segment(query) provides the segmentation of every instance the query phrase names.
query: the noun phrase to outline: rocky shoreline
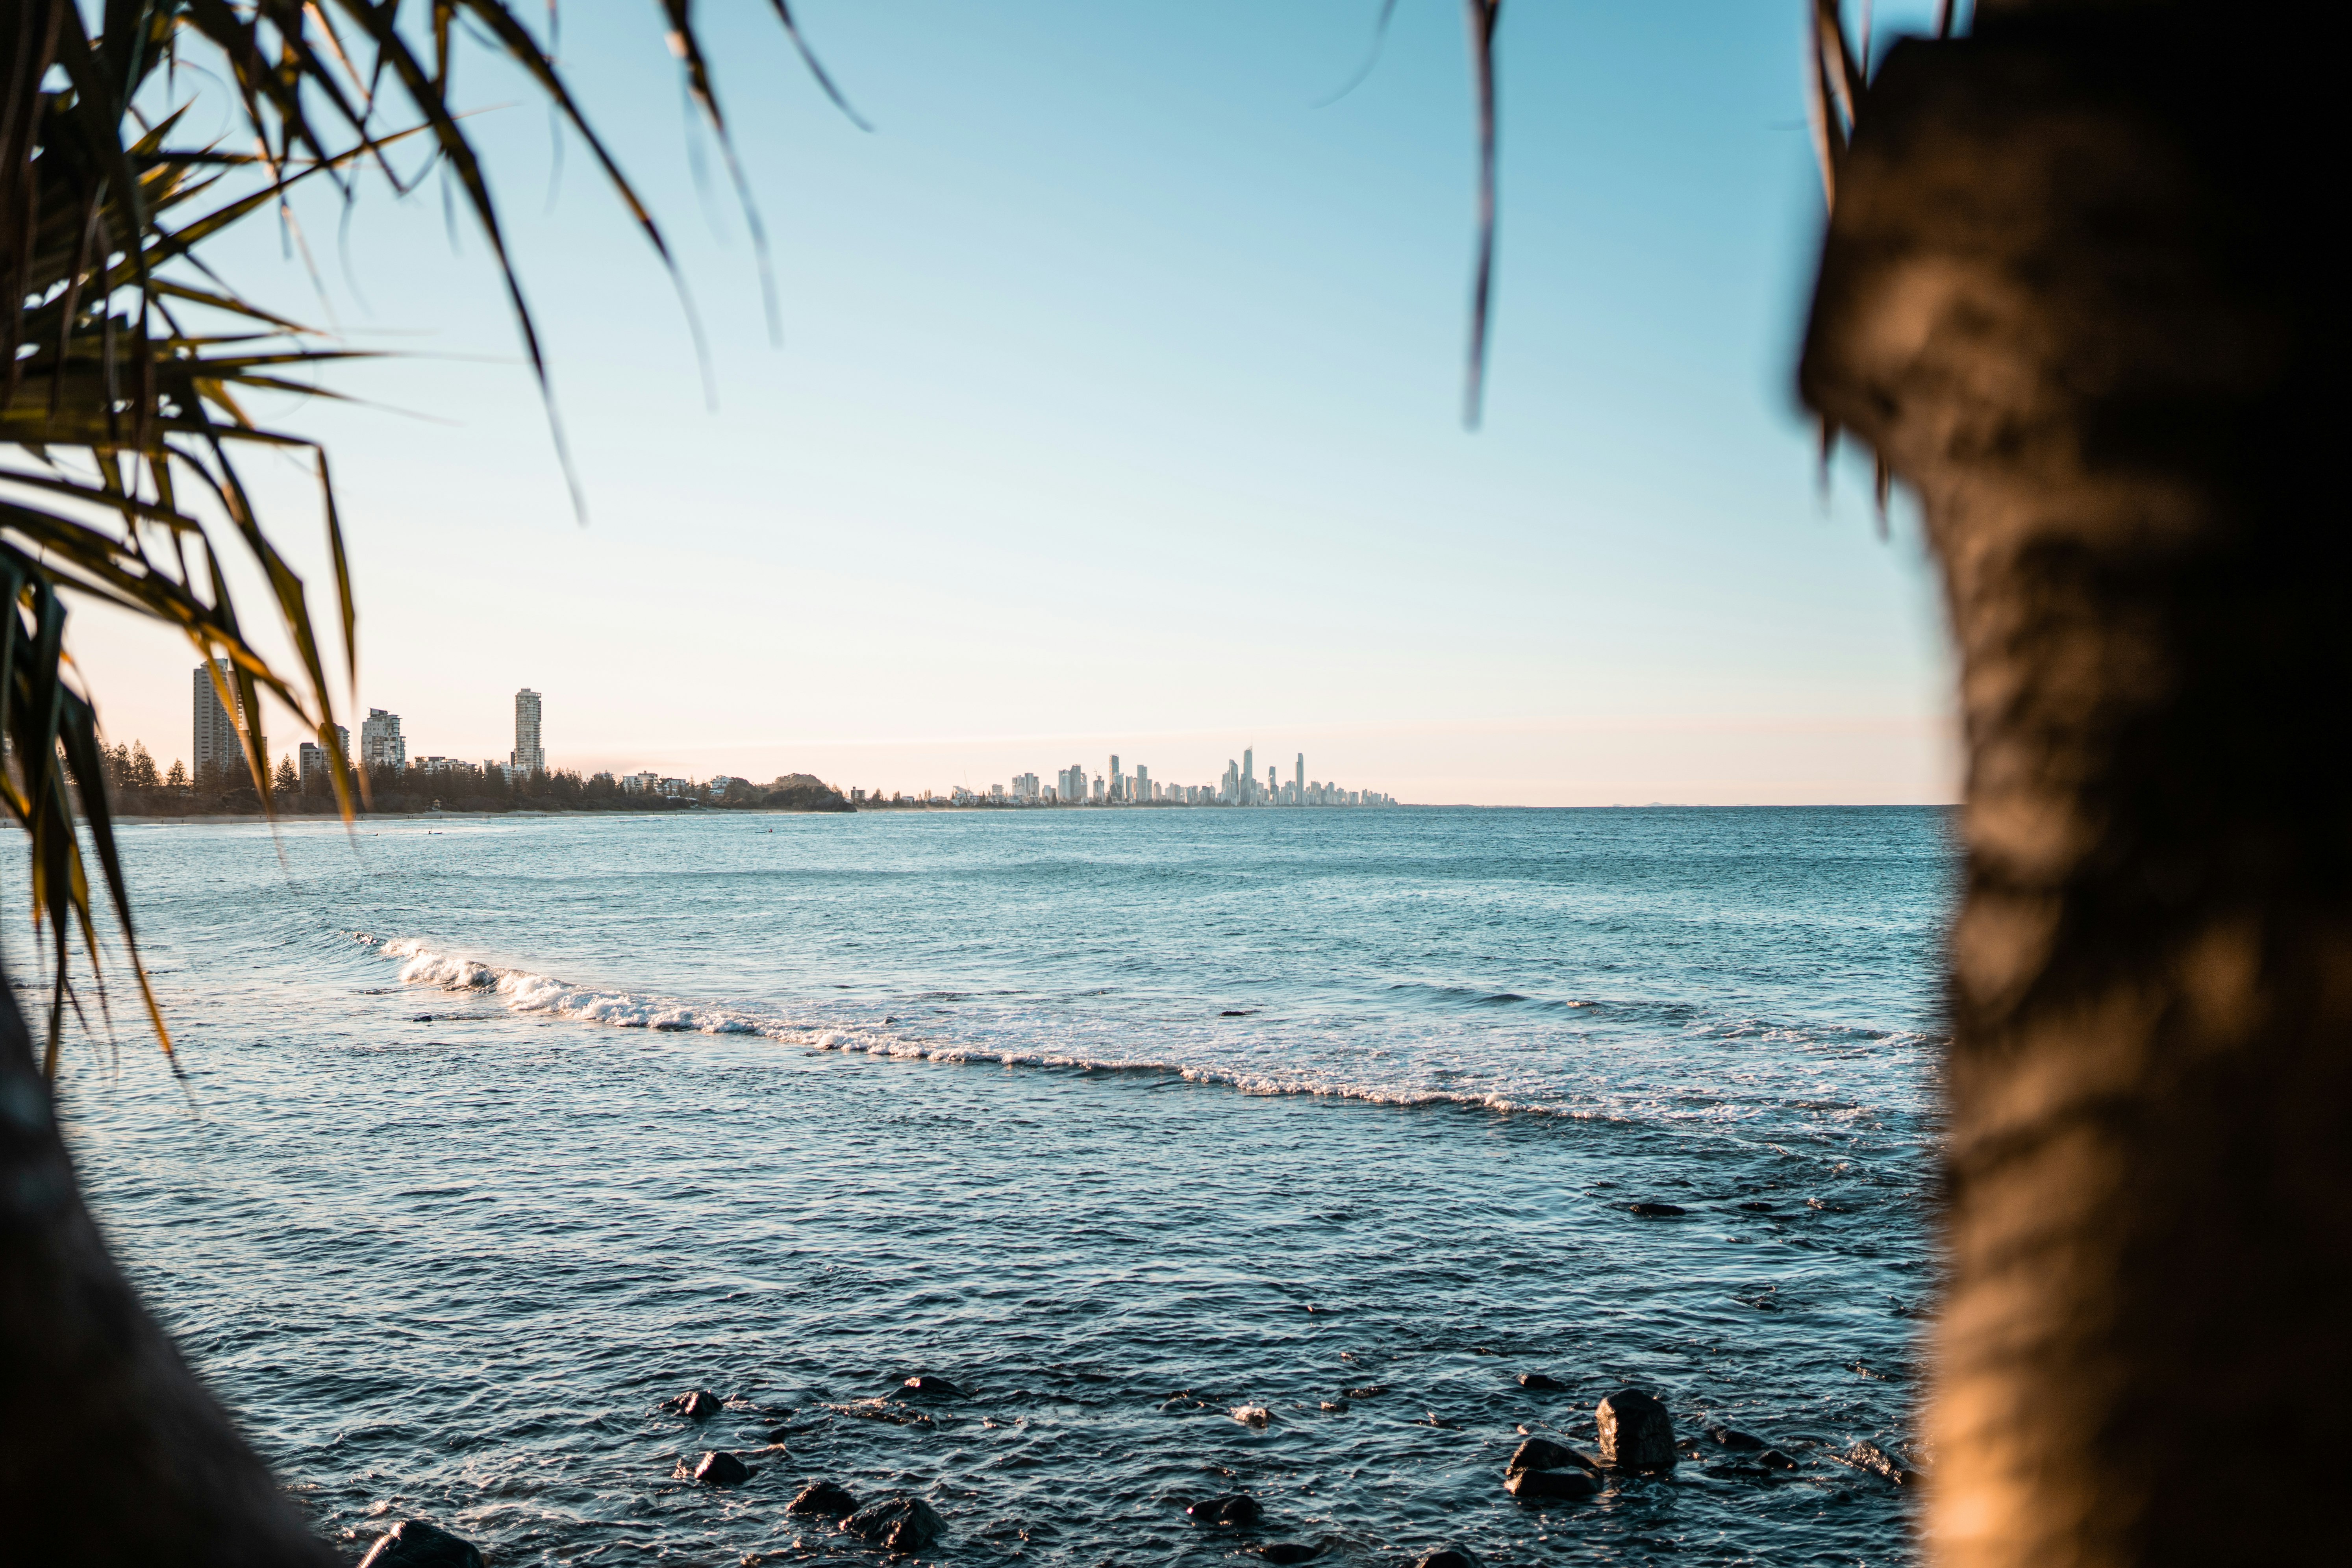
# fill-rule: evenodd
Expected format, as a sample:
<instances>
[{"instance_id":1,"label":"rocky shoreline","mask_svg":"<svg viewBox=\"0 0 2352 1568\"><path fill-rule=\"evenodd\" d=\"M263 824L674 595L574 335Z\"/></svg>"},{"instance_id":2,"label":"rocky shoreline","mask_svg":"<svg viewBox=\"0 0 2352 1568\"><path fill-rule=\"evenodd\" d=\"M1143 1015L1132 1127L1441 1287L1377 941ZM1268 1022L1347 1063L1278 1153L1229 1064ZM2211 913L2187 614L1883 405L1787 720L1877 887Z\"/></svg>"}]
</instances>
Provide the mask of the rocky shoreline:
<instances>
[{"instance_id":1,"label":"rocky shoreline","mask_svg":"<svg viewBox=\"0 0 2352 1568\"><path fill-rule=\"evenodd\" d=\"M1619 1489L1670 1477L1684 1461L1696 1462L1709 1479L1770 1485L1806 1470L1809 1464L1759 1435L1697 1416L1698 1437L1678 1436L1673 1414L1655 1394L1629 1386L1604 1395L1592 1409L1591 1450L1562 1441L1568 1432L1526 1422L1498 1482L1512 1499L1535 1512L1597 1502ZM781 1513L894 1555L919 1552L950 1535L951 1524L923 1497L902 1491L864 1500L843 1479L803 1476ZM1197 1498L1172 1493L1163 1500L1202 1531L1269 1564L1312 1563L1338 1546L1335 1540L1302 1538L1246 1490ZM732 1489L788 1470L789 1440L799 1429L787 1425L769 1429L756 1447L707 1449L677 1458L671 1477L697 1487ZM411 1516L373 1541L360 1568L488 1568L482 1549L428 1521ZM973 1394L946 1376L926 1373L905 1377L881 1396L824 1408L906 1427L935 1427L945 1412L930 1407L967 1402ZM1924 1477L1916 1464L1866 1441L1821 1454L1820 1459L1902 1488L1920 1485ZM725 1413L772 1417L751 1400L694 1388L660 1402L658 1408L694 1434ZM1482 1568L1479 1555L1459 1542L1435 1542L1393 1553L1416 1568ZM1222 1407L1238 1424L1263 1430L1281 1418L1269 1405L1245 1403ZM1318 1404L1319 1414L1345 1414L1355 1401L1380 1398L1392 1389L1365 1384ZM785 1550L741 1554L740 1567L797 1560L816 1543L798 1537ZM1516 1381L1530 1393L1570 1394L1573 1386L1544 1372L1527 1372ZM1217 1403L1184 1390L1160 1403L1163 1414L1216 1410Z\"/></svg>"}]
</instances>

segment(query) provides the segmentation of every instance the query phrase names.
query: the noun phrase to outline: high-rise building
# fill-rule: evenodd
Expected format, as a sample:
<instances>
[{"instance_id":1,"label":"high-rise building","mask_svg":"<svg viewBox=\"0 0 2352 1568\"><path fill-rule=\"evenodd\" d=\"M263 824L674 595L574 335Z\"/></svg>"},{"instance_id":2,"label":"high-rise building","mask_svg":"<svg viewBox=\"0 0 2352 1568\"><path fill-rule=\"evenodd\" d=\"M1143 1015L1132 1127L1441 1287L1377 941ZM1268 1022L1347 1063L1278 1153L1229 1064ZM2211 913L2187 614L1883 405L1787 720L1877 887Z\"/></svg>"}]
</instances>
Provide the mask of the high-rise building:
<instances>
[{"instance_id":1,"label":"high-rise building","mask_svg":"<svg viewBox=\"0 0 2352 1568\"><path fill-rule=\"evenodd\" d=\"M1108 800L1122 801L1127 797L1120 768L1120 760L1118 754L1114 753L1108 757Z\"/></svg>"},{"instance_id":2,"label":"high-rise building","mask_svg":"<svg viewBox=\"0 0 2352 1568\"><path fill-rule=\"evenodd\" d=\"M1303 752L1297 753L1295 785L1296 791L1292 804L1297 805L1304 805L1306 798L1307 782L1304 770L1304 758Z\"/></svg>"},{"instance_id":3,"label":"high-rise building","mask_svg":"<svg viewBox=\"0 0 2352 1568\"><path fill-rule=\"evenodd\" d=\"M1139 763L1134 773L1134 787L1130 797L1138 803L1150 804L1153 798L1149 767Z\"/></svg>"},{"instance_id":4,"label":"high-rise building","mask_svg":"<svg viewBox=\"0 0 2352 1568\"><path fill-rule=\"evenodd\" d=\"M1255 775L1254 748L1245 748L1241 765L1241 804L1246 805L1255 804L1256 785Z\"/></svg>"},{"instance_id":5,"label":"high-rise building","mask_svg":"<svg viewBox=\"0 0 2352 1568\"><path fill-rule=\"evenodd\" d=\"M314 742L305 741L298 748L299 765L301 786L307 793L316 783L323 786L331 782L329 755L327 750ZM334 728L338 745L348 765L352 760L349 731L340 724Z\"/></svg>"},{"instance_id":6,"label":"high-rise building","mask_svg":"<svg viewBox=\"0 0 2352 1568\"><path fill-rule=\"evenodd\" d=\"M399 716L380 709L371 709L361 728L361 761L363 765L390 767L395 770L405 769L407 758Z\"/></svg>"},{"instance_id":7,"label":"high-rise building","mask_svg":"<svg viewBox=\"0 0 2352 1568\"><path fill-rule=\"evenodd\" d=\"M236 723L223 704L215 683L215 672L234 694L233 668L229 659L220 658L208 666L200 664L193 672L193 733L192 756L196 779L214 782L216 788L223 774L233 778L244 771L244 758ZM264 745L258 724L248 722L257 749Z\"/></svg>"},{"instance_id":8,"label":"high-rise building","mask_svg":"<svg viewBox=\"0 0 2352 1568\"><path fill-rule=\"evenodd\" d=\"M529 689L522 689L516 693L514 717L514 749L510 757L511 767L519 773L527 774L545 772L545 762L541 741L541 694Z\"/></svg>"}]
</instances>

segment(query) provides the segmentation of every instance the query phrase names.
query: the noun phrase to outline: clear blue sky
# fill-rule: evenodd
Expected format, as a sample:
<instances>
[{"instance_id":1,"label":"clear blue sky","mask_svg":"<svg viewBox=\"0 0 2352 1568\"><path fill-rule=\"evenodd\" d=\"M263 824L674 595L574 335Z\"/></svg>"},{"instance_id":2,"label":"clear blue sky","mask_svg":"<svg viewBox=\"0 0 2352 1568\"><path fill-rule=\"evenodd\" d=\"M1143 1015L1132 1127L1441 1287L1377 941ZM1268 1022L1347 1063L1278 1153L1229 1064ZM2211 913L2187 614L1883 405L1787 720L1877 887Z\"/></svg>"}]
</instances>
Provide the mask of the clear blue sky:
<instances>
[{"instance_id":1,"label":"clear blue sky","mask_svg":"<svg viewBox=\"0 0 2352 1568\"><path fill-rule=\"evenodd\" d=\"M693 129L652 5L566 7L565 63L673 239L711 343L712 412L674 292L573 142L552 186L546 111L487 60L463 74L548 346L591 517L577 524L494 275L463 216L453 250L437 193L304 208L326 301L266 223L224 245L214 263L278 306L413 358L341 372L331 384L381 406L287 401L266 414L331 443L353 538L362 605L362 702L403 713L413 754L504 755L516 687L545 692L547 748L557 765L761 775L803 767L845 784L916 791L1121 756L1174 782L1211 782L1240 751L1413 800L1535 804L1952 799L1948 678L1934 588L1905 513L1882 544L1852 470L1825 510L1790 384L1821 208L1801 100L1797 5L1518 3L1501 24L1502 225L1487 421L1471 435L1457 421L1473 205L1472 102L1459 5L1402 0L1383 59L1352 96L1315 109L1362 58L1378 4L802 3L795 11L874 134L847 122L808 81L762 3L705 5L728 110L772 245L784 342L769 345L751 249L710 139ZM77 643L110 735L186 754L189 654L171 638L86 609ZM315 501L298 474L261 465L278 526L314 562Z\"/></svg>"}]
</instances>

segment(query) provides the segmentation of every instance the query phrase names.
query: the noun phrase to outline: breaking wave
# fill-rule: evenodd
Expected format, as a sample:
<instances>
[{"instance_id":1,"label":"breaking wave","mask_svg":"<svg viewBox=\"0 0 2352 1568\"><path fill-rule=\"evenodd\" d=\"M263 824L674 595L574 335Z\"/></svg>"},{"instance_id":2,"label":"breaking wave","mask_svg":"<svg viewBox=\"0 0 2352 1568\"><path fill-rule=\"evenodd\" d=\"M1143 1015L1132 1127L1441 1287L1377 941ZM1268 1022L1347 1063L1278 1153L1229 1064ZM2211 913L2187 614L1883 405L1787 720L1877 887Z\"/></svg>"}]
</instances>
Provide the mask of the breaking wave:
<instances>
[{"instance_id":1,"label":"breaking wave","mask_svg":"<svg viewBox=\"0 0 2352 1568\"><path fill-rule=\"evenodd\" d=\"M359 931L354 940L399 963L401 984L494 999L508 1010L609 1027L759 1037L803 1047L895 1059L1140 1075L1229 1088L1249 1094L1326 1096L1397 1106L1455 1106L1620 1124L1674 1123L1678 1136L1710 1132L1739 1142L1827 1135L1850 1157L1858 1123L1876 1119L1851 1101L1830 1101L1751 1083L1751 1096L1715 1089L1695 1095L1686 1085L1544 1080L1481 1084L1459 1081L1483 1075L1433 1062L1401 1081L1364 1081L1362 1060L1304 1059L1295 1053L1277 1068L1257 1060L1179 1060L1105 1050L1101 1042L1040 1047L1034 1020L994 1026L969 1013L959 1017L960 1038L912 1034L894 1016L877 1023L791 1017L758 1009L691 1002L663 995L572 984L556 977L437 951L415 939L387 939ZM1741 1021L1677 1030L1686 1042L1764 1037L1793 1042L1800 1033ZM1521 995L1455 990L1446 1002L1479 1007L1525 1005ZM1858 1030L1874 1047L1918 1048L1925 1036ZM1592 1002L1538 1002L1538 1010L1590 1008ZM1181 1053L1186 1038L1164 1028L1161 1041ZM964 993L929 993L917 1000L969 999ZM1203 1056L1217 1053L1207 1040L1192 1040ZM1791 1110L1807 1128L1781 1121Z\"/></svg>"}]
</instances>

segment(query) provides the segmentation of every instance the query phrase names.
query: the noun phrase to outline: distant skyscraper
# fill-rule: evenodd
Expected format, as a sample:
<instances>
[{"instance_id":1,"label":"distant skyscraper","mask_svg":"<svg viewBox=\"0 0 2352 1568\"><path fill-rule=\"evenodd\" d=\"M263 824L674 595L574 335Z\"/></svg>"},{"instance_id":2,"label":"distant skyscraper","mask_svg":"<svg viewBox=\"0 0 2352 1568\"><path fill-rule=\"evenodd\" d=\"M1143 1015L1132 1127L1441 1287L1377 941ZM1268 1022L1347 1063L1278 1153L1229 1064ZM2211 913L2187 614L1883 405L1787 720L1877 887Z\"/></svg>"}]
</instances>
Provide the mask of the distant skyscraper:
<instances>
[{"instance_id":1,"label":"distant skyscraper","mask_svg":"<svg viewBox=\"0 0 2352 1568\"><path fill-rule=\"evenodd\" d=\"M363 764L389 766L396 770L405 768L407 760L399 716L380 709L372 709L361 727L361 760Z\"/></svg>"},{"instance_id":2,"label":"distant skyscraper","mask_svg":"<svg viewBox=\"0 0 2352 1568\"><path fill-rule=\"evenodd\" d=\"M521 773L545 773L544 753L541 743L541 694L529 689L521 689L515 696L514 748L509 760L513 769Z\"/></svg>"},{"instance_id":3,"label":"distant skyscraper","mask_svg":"<svg viewBox=\"0 0 2352 1568\"><path fill-rule=\"evenodd\" d=\"M1296 773L1296 793L1292 804L1300 805L1305 804L1307 782L1305 777L1303 751L1297 755Z\"/></svg>"},{"instance_id":4,"label":"distant skyscraper","mask_svg":"<svg viewBox=\"0 0 2352 1568\"><path fill-rule=\"evenodd\" d=\"M223 772L234 773L243 769L244 760L236 726L218 696L213 677L215 670L223 683L233 683L233 667L228 659L220 658L208 666L200 665L193 671L193 762L197 779L205 779ZM257 725L251 725L257 748L264 744Z\"/></svg>"},{"instance_id":5,"label":"distant skyscraper","mask_svg":"<svg viewBox=\"0 0 2352 1568\"><path fill-rule=\"evenodd\" d=\"M1245 748L1241 766L1241 802L1245 805L1253 804L1255 796L1256 782L1255 776L1254 748Z\"/></svg>"},{"instance_id":6,"label":"distant skyscraper","mask_svg":"<svg viewBox=\"0 0 2352 1568\"><path fill-rule=\"evenodd\" d=\"M326 749L314 742L305 741L298 748L300 782L304 790L309 791L315 782L324 785L331 782L329 755ZM345 727L335 726L337 741L347 764L352 761L349 733Z\"/></svg>"}]
</instances>

